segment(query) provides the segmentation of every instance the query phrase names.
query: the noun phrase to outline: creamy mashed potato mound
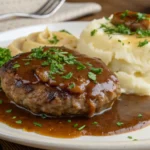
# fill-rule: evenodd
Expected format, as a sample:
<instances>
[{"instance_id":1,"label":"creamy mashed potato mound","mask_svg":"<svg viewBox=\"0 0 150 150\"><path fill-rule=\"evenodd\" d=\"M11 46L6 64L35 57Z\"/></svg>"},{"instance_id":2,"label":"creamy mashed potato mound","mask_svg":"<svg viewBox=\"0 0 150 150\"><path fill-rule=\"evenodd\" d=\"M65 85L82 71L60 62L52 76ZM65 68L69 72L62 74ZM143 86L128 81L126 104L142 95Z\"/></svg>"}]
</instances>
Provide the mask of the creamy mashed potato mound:
<instances>
[{"instance_id":1,"label":"creamy mashed potato mound","mask_svg":"<svg viewBox=\"0 0 150 150\"><path fill-rule=\"evenodd\" d=\"M26 37L22 37L15 40L7 47L10 49L12 55L14 56L18 54L23 52L27 52L34 48L36 48L42 46L64 46L71 49L75 49L77 44L77 38L74 36L66 32L55 31L51 32L47 27L44 31L39 32L35 32L30 34ZM55 42L50 42L50 41L54 41Z\"/></svg>"},{"instance_id":2,"label":"creamy mashed potato mound","mask_svg":"<svg viewBox=\"0 0 150 150\"><path fill-rule=\"evenodd\" d=\"M86 54L92 57L97 57L101 59L105 62L106 66L107 64L111 70L114 71L118 78L120 82L121 88L123 93L132 93L140 95L150 95L150 37L141 38L137 38L137 36L135 35L110 34L105 33L102 27L101 29L100 27L102 23L111 27L114 25L109 21L112 17L112 16L108 19L103 18L101 19L92 21L83 31L80 37L80 39L77 46L77 50L82 53ZM140 42L146 40L144 39L148 40L149 43L141 47L138 46ZM98 31L93 35L95 36L91 36L91 33L95 28Z\"/></svg>"}]
</instances>

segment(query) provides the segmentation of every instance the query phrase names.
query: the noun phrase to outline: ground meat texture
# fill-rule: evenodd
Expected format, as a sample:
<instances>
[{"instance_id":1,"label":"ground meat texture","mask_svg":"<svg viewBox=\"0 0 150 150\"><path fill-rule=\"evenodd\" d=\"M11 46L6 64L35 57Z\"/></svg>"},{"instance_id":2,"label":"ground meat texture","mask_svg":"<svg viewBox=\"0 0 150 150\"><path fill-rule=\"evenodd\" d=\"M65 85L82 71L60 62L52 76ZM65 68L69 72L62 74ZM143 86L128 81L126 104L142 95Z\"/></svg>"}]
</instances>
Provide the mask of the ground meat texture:
<instances>
[{"instance_id":1,"label":"ground meat texture","mask_svg":"<svg viewBox=\"0 0 150 150\"><path fill-rule=\"evenodd\" d=\"M50 47L43 47L43 53L49 50L53 49L57 49L63 52L67 53L63 59L67 62L64 65L63 71L52 74L52 64L48 65L41 65L47 60L44 58L30 58L32 52L24 53L20 54L16 56L2 67L0 70L1 85L3 90L6 94L10 101L31 111L38 114L46 114L52 116L58 117L71 116L85 116L90 117L96 114L98 114L112 107L114 102L120 95L120 88L118 80L116 77L99 58L91 58L87 56L71 50L61 47L54 48ZM76 60L74 64L65 60L67 55L69 59ZM96 73L98 68L102 69L100 73ZM71 72L72 76L65 78ZM94 74L94 78L92 78L90 73ZM55 57L55 54L52 55Z\"/></svg>"}]
</instances>

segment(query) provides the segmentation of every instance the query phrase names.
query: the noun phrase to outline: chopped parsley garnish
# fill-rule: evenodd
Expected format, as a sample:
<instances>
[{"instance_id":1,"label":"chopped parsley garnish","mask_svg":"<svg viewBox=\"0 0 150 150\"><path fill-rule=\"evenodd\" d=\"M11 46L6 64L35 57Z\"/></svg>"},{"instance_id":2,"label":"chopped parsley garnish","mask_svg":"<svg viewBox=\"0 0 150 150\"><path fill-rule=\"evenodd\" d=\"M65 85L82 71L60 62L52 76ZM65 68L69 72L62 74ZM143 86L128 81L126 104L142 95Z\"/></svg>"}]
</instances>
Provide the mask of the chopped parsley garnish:
<instances>
[{"instance_id":1,"label":"chopped parsley garnish","mask_svg":"<svg viewBox=\"0 0 150 150\"><path fill-rule=\"evenodd\" d=\"M36 126L41 127L42 127L42 124L41 124L37 122L32 123Z\"/></svg>"},{"instance_id":2,"label":"chopped parsley garnish","mask_svg":"<svg viewBox=\"0 0 150 150\"><path fill-rule=\"evenodd\" d=\"M30 63L31 62L26 62L25 65L29 65Z\"/></svg>"},{"instance_id":3,"label":"chopped parsley garnish","mask_svg":"<svg viewBox=\"0 0 150 150\"><path fill-rule=\"evenodd\" d=\"M146 15L146 14L138 12L139 13L133 14L129 14L129 10L127 10L121 14L121 19L123 19L128 16L136 16L137 17L137 21L148 20L149 19Z\"/></svg>"},{"instance_id":4,"label":"chopped parsley garnish","mask_svg":"<svg viewBox=\"0 0 150 150\"><path fill-rule=\"evenodd\" d=\"M72 34L70 32L64 29L60 30L60 32L64 32L70 34Z\"/></svg>"},{"instance_id":5,"label":"chopped parsley garnish","mask_svg":"<svg viewBox=\"0 0 150 150\"><path fill-rule=\"evenodd\" d=\"M79 131L83 130L86 126L87 125L84 125L78 128Z\"/></svg>"},{"instance_id":6,"label":"chopped parsley garnish","mask_svg":"<svg viewBox=\"0 0 150 150\"><path fill-rule=\"evenodd\" d=\"M138 38L147 37L149 37L150 35L150 30L138 29L135 31L131 31L130 28L126 27L125 25L121 24L115 26L111 26L103 24L101 24L100 29L101 27L104 31L106 33L110 35L112 34L116 34L120 33L118 34L133 35L137 35Z\"/></svg>"},{"instance_id":7,"label":"chopped parsley garnish","mask_svg":"<svg viewBox=\"0 0 150 150\"><path fill-rule=\"evenodd\" d=\"M0 100L0 104L4 103L3 102L3 100Z\"/></svg>"},{"instance_id":8,"label":"chopped parsley garnish","mask_svg":"<svg viewBox=\"0 0 150 150\"><path fill-rule=\"evenodd\" d=\"M78 125L77 123L72 126L76 128Z\"/></svg>"},{"instance_id":9,"label":"chopped parsley garnish","mask_svg":"<svg viewBox=\"0 0 150 150\"><path fill-rule=\"evenodd\" d=\"M52 75L57 74L62 74L64 70L64 68L63 64L59 63L56 63L58 62L54 60L52 61L51 62L50 67L49 76L50 78L54 79L56 78Z\"/></svg>"},{"instance_id":10,"label":"chopped parsley garnish","mask_svg":"<svg viewBox=\"0 0 150 150\"><path fill-rule=\"evenodd\" d=\"M139 38L146 37L150 36L150 30L138 29L137 29L135 33L136 34L137 34ZM133 31L133 33L134 33L134 32Z\"/></svg>"},{"instance_id":11,"label":"chopped parsley garnish","mask_svg":"<svg viewBox=\"0 0 150 150\"><path fill-rule=\"evenodd\" d=\"M73 72L66 72L65 67L67 65L74 65L77 69L78 70L82 70L87 68L87 66L89 70L90 68L90 72L88 72L88 78L94 81L96 80L96 74L100 74L102 72L102 68L95 68L92 64L88 63L89 64L83 64L75 58L78 58L74 56L73 55L66 51L63 51L63 49L55 47L50 48L46 50L43 50L45 49L40 47L31 50L31 54L27 57L34 59L33 58L37 59L41 59L43 60L41 64L43 66L49 66L50 69L49 69L48 73L49 77L53 80L55 79L55 75L57 74L61 77L65 79L69 79L73 77ZM73 83L69 83L69 88L72 88L76 85Z\"/></svg>"},{"instance_id":12,"label":"chopped parsley garnish","mask_svg":"<svg viewBox=\"0 0 150 150\"><path fill-rule=\"evenodd\" d=\"M137 15L137 20L139 21L147 19L146 14L142 13L137 12L139 13L135 14Z\"/></svg>"},{"instance_id":13,"label":"chopped parsley garnish","mask_svg":"<svg viewBox=\"0 0 150 150\"><path fill-rule=\"evenodd\" d=\"M138 114L138 118L142 118L144 116L142 114Z\"/></svg>"},{"instance_id":14,"label":"chopped parsley garnish","mask_svg":"<svg viewBox=\"0 0 150 150\"><path fill-rule=\"evenodd\" d=\"M103 69L101 68L97 68L91 67L91 69L90 70L95 73L98 74L102 73Z\"/></svg>"},{"instance_id":15,"label":"chopped parsley garnish","mask_svg":"<svg viewBox=\"0 0 150 150\"><path fill-rule=\"evenodd\" d=\"M43 51L43 47L37 47L39 48L34 48L30 51L33 53L30 54L28 59L37 58L38 59L42 59L44 57L43 54L44 56Z\"/></svg>"},{"instance_id":16,"label":"chopped parsley garnish","mask_svg":"<svg viewBox=\"0 0 150 150\"><path fill-rule=\"evenodd\" d=\"M125 123L121 122L117 122L117 124L116 122L117 126L121 126Z\"/></svg>"},{"instance_id":17,"label":"chopped parsley garnish","mask_svg":"<svg viewBox=\"0 0 150 150\"><path fill-rule=\"evenodd\" d=\"M17 64L14 64L12 68L16 69L20 67L20 64L16 63Z\"/></svg>"},{"instance_id":18,"label":"chopped parsley garnish","mask_svg":"<svg viewBox=\"0 0 150 150\"><path fill-rule=\"evenodd\" d=\"M109 20L109 17L105 17L106 20Z\"/></svg>"},{"instance_id":19,"label":"chopped parsley garnish","mask_svg":"<svg viewBox=\"0 0 150 150\"><path fill-rule=\"evenodd\" d=\"M98 30L96 29L95 29L91 31L91 36L94 36Z\"/></svg>"},{"instance_id":20,"label":"chopped parsley garnish","mask_svg":"<svg viewBox=\"0 0 150 150\"><path fill-rule=\"evenodd\" d=\"M104 24L101 24L100 29L101 27L104 31L105 32L108 34L112 34L117 33L131 35L131 30L127 27L125 25L121 24L114 26L108 26Z\"/></svg>"},{"instance_id":21,"label":"chopped parsley garnish","mask_svg":"<svg viewBox=\"0 0 150 150\"><path fill-rule=\"evenodd\" d=\"M91 123L94 125L98 125L98 122L94 121L96 122Z\"/></svg>"},{"instance_id":22,"label":"chopped parsley garnish","mask_svg":"<svg viewBox=\"0 0 150 150\"><path fill-rule=\"evenodd\" d=\"M1 48L0 46L0 67L10 60L11 59L11 55L10 50L6 48Z\"/></svg>"},{"instance_id":23,"label":"chopped parsley garnish","mask_svg":"<svg viewBox=\"0 0 150 150\"><path fill-rule=\"evenodd\" d=\"M136 36L140 38L142 37L146 37L150 36L150 30L140 29L140 28L135 31L131 31L131 29L123 24L113 25L113 26L105 24L101 24L100 29L101 27L104 31L105 32L110 35L111 34L115 34L120 33L118 34L133 35L138 35ZM136 17L136 20L139 21L146 20L150 20L150 16L149 18L146 14L142 13L139 13L129 14L130 11L127 10L121 14L120 18L123 19L128 16L135 17ZM121 42L120 40L119 42ZM123 44L124 46L124 43Z\"/></svg>"},{"instance_id":24,"label":"chopped parsley garnish","mask_svg":"<svg viewBox=\"0 0 150 150\"><path fill-rule=\"evenodd\" d=\"M22 120L18 120L14 122L16 122L16 124L22 124Z\"/></svg>"},{"instance_id":25,"label":"chopped parsley garnish","mask_svg":"<svg viewBox=\"0 0 150 150\"><path fill-rule=\"evenodd\" d=\"M41 114L41 116L43 119L47 118L47 115L45 114Z\"/></svg>"},{"instance_id":26,"label":"chopped parsley garnish","mask_svg":"<svg viewBox=\"0 0 150 150\"><path fill-rule=\"evenodd\" d=\"M93 66L91 63L87 62L86 64L91 67Z\"/></svg>"},{"instance_id":27,"label":"chopped parsley garnish","mask_svg":"<svg viewBox=\"0 0 150 150\"><path fill-rule=\"evenodd\" d=\"M88 75L89 79L94 80L92 81L96 81L96 74L95 74L92 72L88 72Z\"/></svg>"},{"instance_id":28,"label":"chopped parsley garnish","mask_svg":"<svg viewBox=\"0 0 150 150\"><path fill-rule=\"evenodd\" d=\"M49 64L49 62L48 61L44 61L44 63L43 61L41 65L44 66L48 66Z\"/></svg>"},{"instance_id":29,"label":"chopped parsley garnish","mask_svg":"<svg viewBox=\"0 0 150 150\"><path fill-rule=\"evenodd\" d=\"M74 73L70 72L66 75L65 75L61 77L65 79L69 79L74 75L72 74Z\"/></svg>"},{"instance_id":30,"label":"chopped parsley garnish","mask_svg":"<svg viewBox=\"0 0 150 150\"><path fill-rule=\"evenodd\" d=\"M50 41L49 39L49 43L53 44L57 44L59 41L59 40L56 35L53 35L53 37Z\"/></svg>"},{"instance_id":31,"label":"chopped parsley garnish","mask_svg":"<svg viewBox=\"0 0 150 150\"><path fill-rule=\"evenodd\" d=\"M75 87L75 83L71 83L69 86L69 89L71 89Z\"/></svg>"},{"instance_id":32,"label":"chopped parsley garnish","mask_svg":"<svg viewBox=\"0 0 150 150\"><path fill-rule=\"evenodd\" d=\"M12 111L12 109L7 110L4 112L8 113L11 113Z\"/></svg>"},{"instance_id":33,"label":"chopped parsley garnish","mask_svg":"<svg viewBox=\"0 0 150 150\"><path fill-rule=\"evenodd\" d=\"M119 42L123 45L125 44L120 40L117 41Z\"/></svg>"},{"instance_id":34,"label":"chopped parsley garnish","mask_svg":"<svg viewBox=\"0 0 150 150\"><path fill-rule=\"evenodd\" d=\"M77 65L77 70L82 70L86 68L86 66L79 62L75 62Z\"/></svg>"},{"instance_id":35,"label":"chopped parsley garnish","mask_svg":"<svg viewBox=\"0 0 150 150\"><path fill-rule=\"evenodd\" d=\"M16 119L18 117L14 116L13 115L12 119Z\"/></svg>"},{"instance_id":36,"label":"chopped parsley garnish","mask_svg":"<svg viewBox=\"0 0 150 150\"><path fill-rule=\"evenodd\" d=\"M133 139L133 137L132 136L128 136L128 139Z\"/></svg>"},{"instance_id":37,"label":"chopped parsley garnish","mask_svg":"<svg viewBox=\"0 0 150 150\"><path fill-rule=\"evenodd\" d=\"M135 139L131 136L128 136L128 139L131 139L133 141L137 141L137 139Z\"/></svg>"},{"instance_id":38,"label":"chopped parsley garnish","mask_svg":"<svg viewBox=\"0 0 150 150\"><path fill-rule=\"evenodd\" d=\"M32 53L30 54L30 58L42 59L45 61L41 64L44 66L45 65L47 66L48 65L50 66L49 77L53 79L55 79L54 75L57 74L64 74L65 70L64 69L64 65L68 64L72 65L75 64L76 60L76 57L69 53L64 51L61 50L63 49L55 48L49 48L48 50L44 51L43 48L39 47L40 48L32 49ZM67 75L66 78L66 79L70 77L69 76L73 73L69 73L68 77Z\"/></svg>"},{"instance_id":39,"label":"chopped parsley garnish","mask_svg":"<svg viewBox=\"0 0 150 150\"><path fill-rule=\"evenodd\" d=\"M124 10L126 11L121 14L121 18L123 19L128 16L129 10Z\"/></svg>"},{"instance_id":40,"label":"chopped parsley garnish","mask_svg":"<svg viewBox=\"0 0 150 150\"><path fill-rule=\"evenodd\" d=\"M148 45L148 41L145 39L144 41L140 41L138 45L138 47L142 47L146 45L147 43Z\"/></svg>"},{"instance_id":41,"label":"chopped parsley garnish","mask_svg":"<svg viewBox=\"0 0 150 150\"><path fill-rule=\"evenodd\" d=\"M71 123L71 120L66 121L69 123Z\"/></svg>"}]
</instances>

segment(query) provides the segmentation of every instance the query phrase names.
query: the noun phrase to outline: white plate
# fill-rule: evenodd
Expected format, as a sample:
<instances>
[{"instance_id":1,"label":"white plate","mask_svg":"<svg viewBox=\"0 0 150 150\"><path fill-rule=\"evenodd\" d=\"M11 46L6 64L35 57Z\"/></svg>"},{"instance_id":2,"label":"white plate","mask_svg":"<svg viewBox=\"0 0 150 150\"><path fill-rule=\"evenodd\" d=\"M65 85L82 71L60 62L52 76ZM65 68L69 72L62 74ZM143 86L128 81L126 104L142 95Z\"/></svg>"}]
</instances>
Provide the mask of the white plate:
<instances>
[{"instance_id":1,"label":"white plate","mask_svg":"<svg viewBox=\"0 0 150 150\"><path fill-rule=\"evenodd\" d=\"M56 149L65 150L119 150L146 150L150 149L150 126L137 131L132 132L124 134L109 136L83 136L78 138L70 139L66 139L49 137L36 134L31 132L27 132L9 127L7 125L0 123L0 138L9 141L16 143L34 147L41 148L56 150ZM27 35L32 32L44 30L46 26L47 27L51 30L56 30L65 29L67 30L76 36L79 36L84 27L87 25L87 22L68 22L64 23L50 24L44 25L32 26L9 31L7 32L0 33L0 46L2 47L6 46L13 40L18 37ZM126 137L131 136L137 139L139 140L137 141L132 141Z\"/></svg>"}]
</instances>

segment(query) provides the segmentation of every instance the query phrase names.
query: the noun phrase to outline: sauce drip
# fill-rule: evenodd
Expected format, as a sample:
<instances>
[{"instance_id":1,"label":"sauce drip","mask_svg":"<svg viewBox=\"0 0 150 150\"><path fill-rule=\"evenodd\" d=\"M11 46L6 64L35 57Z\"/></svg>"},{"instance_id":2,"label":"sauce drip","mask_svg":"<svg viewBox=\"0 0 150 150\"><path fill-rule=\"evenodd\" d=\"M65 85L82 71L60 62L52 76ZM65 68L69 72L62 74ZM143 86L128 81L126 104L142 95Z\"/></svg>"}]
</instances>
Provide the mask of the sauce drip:
<instances>
[{"instance_id":1,"label":"sauce drip","mask_svg":"<svg viewBox=\"0 0 150 150\"><path fill-rule=\"evenodd\" d=\"M111 110L101 115L92 117L93 118L62 118L56 119L46 118L44 119L40 117L34 115L24 110L17 107L13 104L9 102L9 101L5 95L4 92L0 91L0 100L4 101L0 105L0 122L2 122L14 128L21 129L22 129L29 132L36 132L36 133L48 136L57 137L70 138L77 137L83 135L89 135L100 136L118 134L140 129L150 124L150 110L149 112L150 104L150 97L145 96L139 97L141 96L131 95L122 95L118 101L116 101ZM115 123L122 121L123 125L119 126ZM84 128L80 131L77 129L82 126L85 125L85 128ZM42 125L41 127L33 125L35 124L33 123L38 123ZM20 125L15 122L19 120L23 121ZM10 110L11 108L12 112L9 113L5 111ZM75 128L74 126L75 124L79 125ZM137 115L142 114L142 117ZM99 124L94 124L94 122L96 122ZM71 122L69 121L67 120L71 120Z\"/></svg>"}]
</instances>

